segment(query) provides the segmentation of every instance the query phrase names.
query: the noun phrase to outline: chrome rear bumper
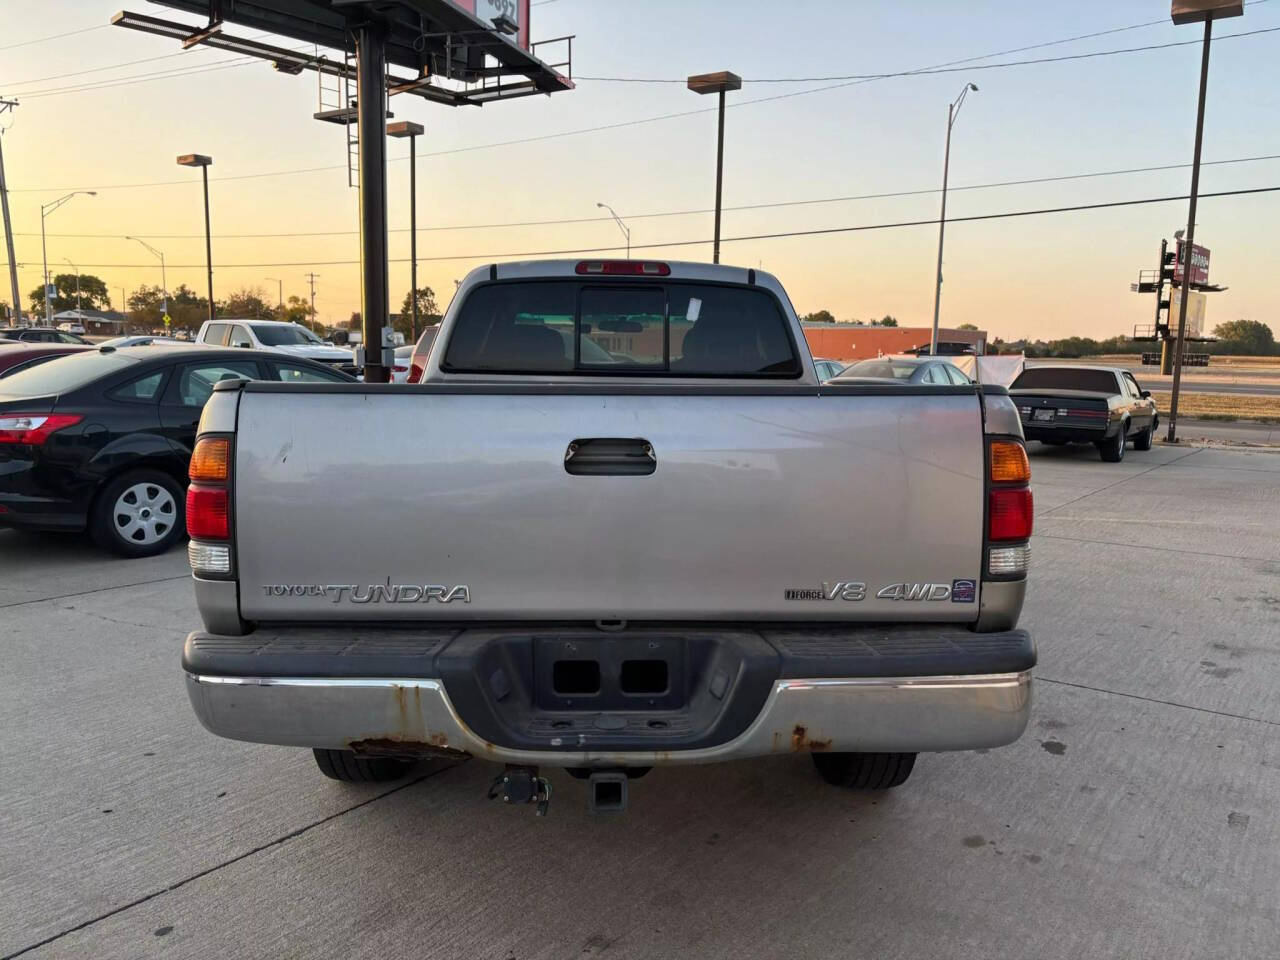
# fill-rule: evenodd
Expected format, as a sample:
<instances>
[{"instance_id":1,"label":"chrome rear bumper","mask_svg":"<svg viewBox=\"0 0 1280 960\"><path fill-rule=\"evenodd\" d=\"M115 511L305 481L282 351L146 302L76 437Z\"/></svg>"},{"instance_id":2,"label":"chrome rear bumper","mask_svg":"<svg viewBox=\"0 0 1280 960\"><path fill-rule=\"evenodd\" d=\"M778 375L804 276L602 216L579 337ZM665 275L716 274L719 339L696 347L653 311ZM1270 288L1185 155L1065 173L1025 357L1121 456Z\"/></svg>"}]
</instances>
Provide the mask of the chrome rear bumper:
<instances>
[{"instance_id":1,"label":"chrome rear bumper","mask_svg":"<svg viewBox=\"0 0 1280 960\"><path fill-rule=\"evenodd\" d=\"M455 750L502 762L554 766L639 766L707 763L790 752L918 752L964 750L1002 746L1019 738L1028 723L1031 699L1031 674L1027 671L990 675L837 679L783 679L776 682L757 718L739 735L717 746L684 750L592 750L589 734L574 734L577 750L566 743L545 751L506 748L483 740L462 722L439 679L239 677L186 674L188 694L201 724L219 736L253 742L412 756Z\"/></svg>"}]
</instances>

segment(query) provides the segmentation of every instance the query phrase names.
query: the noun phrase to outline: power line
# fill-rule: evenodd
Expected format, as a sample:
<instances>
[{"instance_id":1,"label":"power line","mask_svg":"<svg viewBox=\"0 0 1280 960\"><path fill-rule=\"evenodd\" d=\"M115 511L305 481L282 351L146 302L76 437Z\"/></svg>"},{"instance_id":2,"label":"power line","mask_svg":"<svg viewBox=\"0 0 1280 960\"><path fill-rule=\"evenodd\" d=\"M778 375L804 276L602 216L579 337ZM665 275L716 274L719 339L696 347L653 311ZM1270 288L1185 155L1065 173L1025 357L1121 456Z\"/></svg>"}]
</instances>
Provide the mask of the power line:
<instances>
[{"instance_id":1,"label":"power line","mask_svg":"<svg viewBox=\"0 0 1280 960\"><path fill-rule=\"evenodd\" d=\"M185 56L193 52L208 52L214 48L198 46L195 48L175 53L85 69L71 72L23 81L13 81L7 84L8 89L15 86L21 87L43 82L99 72L110 71L140 64L172 59Z\"/></svg>"},{"instance_id":2,"label":"power line","mask_svg":"<svg viewBox=\"0 0 1280 960\"><path fill-rule=\"evenodd\" d=\"M976 65L936 67L886 73L815 77L759 78L743 78L743 83L802 83L844 81L867 81L914 76L922 76L963 71L990 70L1013 67L1083 60L1203 44L1201 39L1197 39L1101 51ZM644 84L685 84L688 78L637 78L577 76L574 80ZM1217 36L1215 41L1252 36L1280 31L1280 26Z\"/></svg>"},{"instance_id":3,"label":"power line","mask_svg":"<svg viewBox=\"0 0 1280 960\"><path fill-rule=\"evenodd\" d=\"M57 40L106 28L109 24L100 24L94 26L35 39L20 42L4 46L0 46L1 51Z\"/></svg>"},{"instance_id":4,"label":"power line","mask_svg":"<svg viewBox=\"0 0 1280 960\"><path fill-rule=\"evenodd\" d=\"M992 213L947 218L948 224L1006 219L1146 205L1189 200L1189 195L1167 196ZM735 236L721 238L722 243L806 237L909 227L938 225L939 218ZM444 262L464 260L500 260L620 251L625 248L619 245L607 245L549 250L419 257L418 262ZM252 269L282 267L346 266L360 264L359 259L349 260L269 262L218 264L218 269ZM1280 185L1199 194L1201 199L1254 195L1280 192ZM631 245L631 250L693 246L711 244L713 239L665 241ZM107 269L135 269L154 268L154 264L81 264L82 268ZM169 264L172 269L204 269L205 263L195 264ZM389 258L389 263L407 263L409 258Z\"/></svg>"},{"instance_id":5,"label":"power line","mask_svg":"<svg viewBox=\"0 0 1280 960\"><path fill-rule=\"evenodd\" d=\"M416 154L421 158L427 159L501 147L519 145L618 129L715 112L717 107L689 110L565 131ZM875 75L870 77L841 82L821 87L752 99L739 99L728 105L733 109L823 92L874 81L890 75ZM345 169L345 165L327 165L316 167L214 177L210 181L225 182L315 173ZM134 189L188 184L185 179L124 184L107 184L84 187L23 188L9 192L50 192L74 189ZM1024 47L936 64L913 71L903 71L891 76L906 76L931 70L938 70L1007 54L1030 48ZM227 63L221 66L206 66L189 72L204 72L214 69L223 69L237 64ZM1115 32L1152 25L1154 21L1123 28L1115 28ZM1044 46L1068 42L1074 37L1032 46ZM24 95L28 100L41 94L37 92ZM119 80L112 83L119 85L135 81ZM83 88L70 88L61 92L75 92ZM392 161L399 162L408 158L396 157ZM1261 3L1269 0L1254 0Z\"/></svg>"},{"instance_id":6,"label":"power line","mask_svg":"<svg viewBox=\"0 0 1280 960\"><path fill-rule=\"evenodd\" d=\"M1178 163L1074 174L970 184L950 187L951 192L966 191L1070 181L1184 169L1191 164ZM941 188L931 187L910 190L725 206L721 209L727 212L816 205L876 199L887 199L936 194ZM419 233L612 222L610 217L582 217L471 224L459 224L419 227ZM214 234L217 239L256 239L358 236L359 230L326 230L235 234ZM680 210L644 213L623 213L623 218L631 220L697 215L713 212L713 208L692 208ZM1280 160L1280 154L1201 162L1202 167L1274 160ZM124 234L47 233L47 237L65 239L122 239ZM147 234L154 239L180 239L204 240L204 234ZM390 233L409 233L409 228L389 228ZM15 233L15 236L34 237L39 233Z\"/></svg>"}]
</instances>

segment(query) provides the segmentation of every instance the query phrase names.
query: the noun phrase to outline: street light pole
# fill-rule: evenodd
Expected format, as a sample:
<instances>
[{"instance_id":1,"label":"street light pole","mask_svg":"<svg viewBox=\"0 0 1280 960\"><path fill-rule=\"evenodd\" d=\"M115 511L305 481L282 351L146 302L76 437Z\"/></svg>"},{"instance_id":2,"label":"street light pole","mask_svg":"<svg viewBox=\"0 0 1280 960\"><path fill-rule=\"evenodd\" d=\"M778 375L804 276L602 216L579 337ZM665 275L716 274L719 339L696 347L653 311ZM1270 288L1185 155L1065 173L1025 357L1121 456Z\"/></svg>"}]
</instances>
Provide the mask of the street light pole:
<instances>
[{"instance_id":1,"label":"street light pole","mask_svg":"<svg viewBox=\"0 0 1280 960\"><path fill-rule=\"evenodd\" d=\"M46 217L66 203L75 196L81 194L96 196L96 191L73 191L49 203L41 205L41 230L44 288L45 322L47 327L51 325L51 305L48 291L49 283L49 274L45 222Z\"/></svg>"},{"instance_id":2,"label":"street light pole","mask_svg":"<svg viewBox=\"0 0 1280 960\"><path fill-rule=\"evenodd\" d=\"M688 89L700 94L718 93L718 120L715 209L713 251L713 263L720 263L720 240L721 224L725 97L725 92L740 90L742 83L742 78L726 70L717 73L689 76L687 83Z\"/></svg>"},{"instance_id":3,"label":"street light pole","mask_svg":"<svg viewBox=\"0 0 1280 960\"><path fill-rule=\"evenodd\" d=\"M126 236L125 239L137 242L159 259L162 271L162 315L167 316L167 299L168 295L167 286L167 280L164 254L144 241L137 237L131 236Z\"/></svg>"},{"instance_id":4,"label":"street light pole","mask_svg":"<svg viewBox=\"0 0 1280 960\"><path fill-rule=\"evenodd\" d=\"M213 290L211 242L210 212L208 185L208 168L213 162L211 157L198 154L181 155L176 159L179 165L190 167L200 166L202 172L206 249L207 284L208 288L208 320L213 321L215 314Z\"/></svg>"},{"instance_id":5,"label":"street light pole","mask_svg":"<svg viewBox=\"0 0 1280 960\"><path fill-rule=\"evenodd\" d=\"M1176 428L1178 412L1182 361L1185 348L1185 328L1192 273L1192 257L1198 194L1212 28L1213 19L1243 15L1243 3L1238 0L1174 0L1172 7L1172 20L1176 24L1204 21L1201 68L1198 91L1197 112L1187 227L1182 242L1180 256L1182 272L1177 336L1174 347L1173 377L1167 439L1168 443L1177 443Z\"/></svg>"},{"instance_id":6,"label":"street light pole","mask_svg":"<svg viewBox=\"0 0 1280 960\"><path fill-rule=\"evenodd\" d=\"M951 132L955 119L968 92L977 92L978 88L975 84L967 83L953 103L949 104L944 161L944 172L943 176L935 289L935 303L930 348L930 356L936 356L937 352L940 309L940 299L943 275L942 271L944 238L946 218L946 204L949 170L949 159Z\"/></svg>"},{"instance_id":7,"label":"street light pole","mask_svg":"<svg viewBox=\"0 0 1280 960\"><path fill-rule=\"evenodd\" d=\"M282 280L277 278L265 277L265 280L277 282L278 286L278 307L281 311L283 310L282 287Z\"/></svg>"},{"instance_id":8,"label":"street light pole","mask_svg":"<svg viewBox=\"0 0 1280 960\"><path fill-rule=\"evenodd\" d=\"M410 198L411 294L411 340L416 343L419 317L418 300L416 230L416 137L424 132L424 126L410 121L403 121L387 125L387 135L396 138L409 138L410 177Z\"/></svg>"},{"instance_id":9,"label":"street light pole","mask_svg":"<svg viewBox=\"0 0 1280 960\"><path fill-rule=\"evenodd\" d=\"M600 202L598 202L596 207L606 209L623 232L626 239L626 254L628 261L630 258L630 231L627 226L616 213L610 205Z\"/></svg>"}]
</instances>

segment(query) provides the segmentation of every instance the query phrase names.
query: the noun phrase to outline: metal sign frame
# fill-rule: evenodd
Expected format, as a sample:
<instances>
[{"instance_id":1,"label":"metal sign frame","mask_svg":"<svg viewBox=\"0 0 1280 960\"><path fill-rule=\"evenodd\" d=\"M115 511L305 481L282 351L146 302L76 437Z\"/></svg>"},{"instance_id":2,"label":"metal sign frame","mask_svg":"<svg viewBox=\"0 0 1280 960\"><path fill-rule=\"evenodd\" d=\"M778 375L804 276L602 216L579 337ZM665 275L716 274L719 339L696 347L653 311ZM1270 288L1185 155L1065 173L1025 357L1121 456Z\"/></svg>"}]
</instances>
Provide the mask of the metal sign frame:
<instances>
[{"instance_id":1,"label":"metal sign frame","mask_svg":"<svg viewBox=\"0 0 1280 960\"><path fill-rule=\"evenodd\" d=\"M450 106L477 105L510 98L572 90L572 63L547 64L510 37L511 21L501 16L488 23L449 0L152 0L163 6L201 17L204 22L192 25L122 10L111 19L114 25L180 40L185 47L203 45L264 59L280 72L297 75L304 69L347 78L349 54L354 47L356 65L355 100L344 107L342 121L356 127L362 276L361 309L364 344L383 343L382 332L389 320L386 155L387 98L407 93ZM304 42L314 48L310 53L227 34L231 24ZM389 378L389 358L381 354L366 357L365 381L386 382ZM342 61L320 54L320 48L342 52ZM519 26L527 38L528 18Z\"/></svg>"}]
</instances>

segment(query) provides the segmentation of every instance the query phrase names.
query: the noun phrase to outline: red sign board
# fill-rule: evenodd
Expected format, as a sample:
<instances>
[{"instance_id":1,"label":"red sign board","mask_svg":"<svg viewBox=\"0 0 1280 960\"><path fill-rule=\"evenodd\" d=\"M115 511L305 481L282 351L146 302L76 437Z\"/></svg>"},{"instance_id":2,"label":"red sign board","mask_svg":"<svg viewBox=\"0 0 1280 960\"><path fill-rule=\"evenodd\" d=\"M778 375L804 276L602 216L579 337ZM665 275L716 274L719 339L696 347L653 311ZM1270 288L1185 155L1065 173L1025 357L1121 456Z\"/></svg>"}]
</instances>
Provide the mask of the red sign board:
<instances>
[{"instance_id":1,"label":"red sign board","mask_svg":"<svg viewBox=\"0 0 1280 960\"><path fill-rule=\"evenodd\" d=\"M525 50L529 49L529 32L530 0L450 0L454 5L463 9L488 24L498 17L502 17L516 25L518 34L512 40Z\"/></svg>"},{"instance_id":2,"label":"red sign board","mask_svg":"<svg viewBox=\"0 0 1280 960\"><path fill-rule=\"evenodd\" d=\"M1192 244L1191 249L1190 285L1207 285L1209 281L1209 270L1210 252L1208 248ZM1179 242L1177 249L1178 255L1175 264L1174 281L1182 284L1184 276L1183 256L1186 245Z\"/></svg>"}]
</instances>

